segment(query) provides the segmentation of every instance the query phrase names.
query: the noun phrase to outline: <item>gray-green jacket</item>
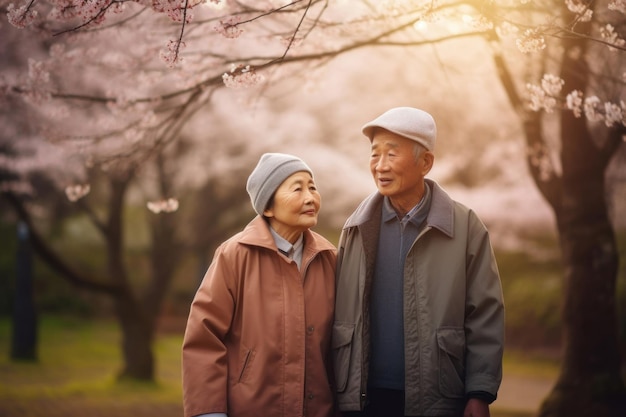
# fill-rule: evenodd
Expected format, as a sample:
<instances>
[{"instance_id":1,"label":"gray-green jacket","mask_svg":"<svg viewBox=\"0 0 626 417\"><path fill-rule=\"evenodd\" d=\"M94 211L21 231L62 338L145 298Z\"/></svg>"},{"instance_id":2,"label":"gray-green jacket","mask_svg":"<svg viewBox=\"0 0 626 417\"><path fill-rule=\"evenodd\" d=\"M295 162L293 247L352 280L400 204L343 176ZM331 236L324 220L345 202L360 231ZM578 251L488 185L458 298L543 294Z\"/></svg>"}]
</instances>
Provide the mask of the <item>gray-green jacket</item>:
<instances>
[{"instance_id":1,"label":"gray-green jacket","mask_svg":"<svg viewBox=\"0 0 626 417\"><path fill-rule=\"evenodd\" d=\"M451 198L433 181L427 180L433 192L430 211L425 225L408 253L404 269L405 381L405 415L442 416L462 415L468 392L483 391L496 395L501 382L504 335L504 308L499 274L487 230L474 212ZM343 411L362 410L365 403L369 357L369 294L376 255L383 197L377 192L365 199L345 223L340 239L338 250L336 305L332 344L339 408Z\"/></svg>"}]
</instances>

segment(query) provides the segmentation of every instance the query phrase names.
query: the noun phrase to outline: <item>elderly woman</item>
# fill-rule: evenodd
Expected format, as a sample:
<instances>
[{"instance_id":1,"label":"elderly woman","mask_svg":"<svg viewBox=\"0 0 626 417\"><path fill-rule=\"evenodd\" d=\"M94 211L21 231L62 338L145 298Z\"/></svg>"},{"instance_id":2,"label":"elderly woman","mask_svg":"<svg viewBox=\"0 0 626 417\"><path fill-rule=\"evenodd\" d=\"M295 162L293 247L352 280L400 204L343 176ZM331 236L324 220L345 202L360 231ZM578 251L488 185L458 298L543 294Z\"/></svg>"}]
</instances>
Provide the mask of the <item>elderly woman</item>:
<instances>
[{"instance_id":1,"label":"elderly woman","mask_svg":"<svg viewBox=\"0 0 626 417\"><path fill-rule=\"evenodd\" d=\"M182 362L184 416L275 417L327 417L333 415L333 397L329 381L329 352L335 293L334 280L336 249L330 242L309 229L316 225L321 202L311 169L299 158L288 154L270 153L263 155L248 179L247 189L257 216L240 232L221 244L196 294L191 307L183 343Z\"/></svg>"}]
</instances>

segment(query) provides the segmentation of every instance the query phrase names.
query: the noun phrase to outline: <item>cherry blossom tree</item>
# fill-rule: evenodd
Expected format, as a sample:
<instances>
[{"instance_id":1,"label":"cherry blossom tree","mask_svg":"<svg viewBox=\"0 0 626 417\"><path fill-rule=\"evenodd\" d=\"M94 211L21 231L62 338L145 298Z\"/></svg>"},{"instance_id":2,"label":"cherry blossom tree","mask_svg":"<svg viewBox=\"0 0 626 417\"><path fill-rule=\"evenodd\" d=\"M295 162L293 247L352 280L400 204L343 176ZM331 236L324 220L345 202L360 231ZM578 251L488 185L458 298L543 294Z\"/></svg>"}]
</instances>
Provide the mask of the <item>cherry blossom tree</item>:
<instances>
[{"instance_id":1,"label":"cherry blossom tree","mask_svg":"<svg viewBox=\"0 0 626 417\"><path fill-rule=\"evenodd\" d=\"M520 111L528 144L531 172L540 191L554 211L565 270L565 290L563 302L564 355L561 373L551 395L544 401L540 416L585 415L617 416L626 413L619 343L616 332L618 325L616 319L615 290L618 260L614 232L607 210L605 173L614 156L624 147L624 74L620 48L625 43L614 30L611 22L623 27L623 18L607 12L600 3L574 5L568 2L560 7L560 15L567 16L570 11L576 16L575 33L561 32L557 41L545 46L540 63L546 73L541 77L541 85L529 85L530 109ZM561 108L567 109L555 119L560 140L556 148L546 127L552 111ZM512 105L522 109L523 101L512 87L507 89ZM589 42L594 36L603 42ZM540 109L546 113L529 113Z\"/></svg>"},{"instance_id":2,"label":"cherry blossom tree","mask_svg":"<svg viewBox=\"0 0 626 417\"><path fill-rule=\"evenodd\" d=\"M333 59L366 48L433 48L452 43L481 42L490 52L497 78L520 122L526 141L528 166L536 185L554 212L565 269L564 309L564 359L560 378L539 412L540 416L623 416L626 412L626 396L622 377L615 302L618 257L614 232L606 204L605 173L617 152L623 152L626 120L624 96L624 34L626 6L625 0L593 1L569 0L417 1L340 1L304 0L284 1L156 0L152 1L84 0L3 0L10 24L43 37L50 43L48 55L31 59L25 72L5 75L0 84L3 98L22 100L36 110L40 136L75 152L92 168L118 171L152 161L168 146L177 141L186 123L198 112L216 104L214 98L222 88L244 91L250 99L262 97L271 87L289 79L306 84L309 77ZM153 207L174 208L177 202L165 194L161 203ZM81 196L86 184L67 191L69 196ZM63 75L68 68L81 69L70 78Z\"/></svg>"}]
</instances>

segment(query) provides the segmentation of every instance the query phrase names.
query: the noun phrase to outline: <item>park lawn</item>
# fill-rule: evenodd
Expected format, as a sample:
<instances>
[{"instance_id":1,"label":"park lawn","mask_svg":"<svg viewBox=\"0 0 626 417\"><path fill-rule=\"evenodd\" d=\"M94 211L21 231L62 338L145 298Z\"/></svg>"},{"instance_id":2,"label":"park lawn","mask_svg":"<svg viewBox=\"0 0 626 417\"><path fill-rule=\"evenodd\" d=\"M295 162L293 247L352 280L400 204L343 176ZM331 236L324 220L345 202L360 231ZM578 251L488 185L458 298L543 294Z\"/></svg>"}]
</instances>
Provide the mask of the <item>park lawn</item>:
<instances>
[{"instance_id":1,"label":"park lawn","mask_svg":"<svg viewBox=\"0 0 626 417\"><path fill-rule=\"evenodd\" d=\"M120 381L115 377L121 366L120 337L115 321L90 321L67 317L43 317L39 324L38 361L10 361L10 344L11 324L8 318L0 318L0 415L12 416L19 412L22 417L52 416L105 415L94 410L105 409L117 416L133 415L139 417L151 415L153 417L182 415L182 395L180 377L180 347L183 338L179 335L160 335L155 345L157 380L152 382Z\"/></svg>"},{"instance_id":2,"label":"park lawn","mask_svg":"<svg viewBox=\"0 0 626 417\"><path fill-rule=\"evenodd\" d=\"M552 351L548 352L543 352L538 350L534 351L528 351L505 349L503 364L503 373L519 376L546 378L552 380L556 379L560 370L560 360L558 357L559 354Z\"/></svg>"},{"instance_id":3,"label":"park lawn","mask_svg":"<svg viewBox=\"0 0 626 417\"><path fill-rule=\"evenodd\" d=\"M40 320L38 358L37 362L11 361L9 357L11 328L10 319L0 318L0 416L40 417L108 416L125 417L182 417L180 369L180 350L183 334L159 334L155 347L157 379L153 384L118 380L115 376L121 365L119 347L120 335L115 322L99 320L92 321L69 317L44 317ZM504 368L527 374L551 372L557 368L553 363L507 355ZM531 417L528 413L496 409L492 411L492 417Z\"/></svg>"}]
</instances>

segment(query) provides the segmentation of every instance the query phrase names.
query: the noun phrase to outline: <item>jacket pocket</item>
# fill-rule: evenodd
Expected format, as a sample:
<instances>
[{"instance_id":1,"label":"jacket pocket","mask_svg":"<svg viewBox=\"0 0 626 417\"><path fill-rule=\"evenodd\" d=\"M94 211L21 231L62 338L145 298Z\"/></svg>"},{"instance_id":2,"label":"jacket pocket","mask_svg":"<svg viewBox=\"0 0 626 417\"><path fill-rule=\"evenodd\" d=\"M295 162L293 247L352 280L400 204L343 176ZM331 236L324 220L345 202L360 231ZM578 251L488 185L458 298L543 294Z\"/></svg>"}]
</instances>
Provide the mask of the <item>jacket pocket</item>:
<instances>
[{"instance_id":1,"label":"jacket pocket","mask_svg":"<svg viewBox=\"0 0 626 417\"><path fill-rule=\"evenodd\" d=\"M439 386L442 396L450 398L461 398L465 396L465 334L463 328L450 328L439 328L437 331L437 338L439 362Z\"/></svg>"},{"instance_id":2,"label":"jacket pocket","mask_svg":"<svg viewBox=\"0 0 626 417\"><path fill-rule=\"evenodd\" d=\"M348 380L352 348L352 344L355 326L354 324L346 323L334 323L332 333L332 341L333 361L335 376L335 381L337 388L337 392L343 392L346 388Z\"/></svg>"},{"instance_id":3,"label":"jacket pocket","mask_svg":"<svg viewBox=\"0 0 626 417\"><path fill-rule=\"evenodd\" d=\"M255 351L250 349L245 349L241 361L239 376L237 380L237 383L245 382L248 375L255 355Z\"/></svg>"}]
</instances>

